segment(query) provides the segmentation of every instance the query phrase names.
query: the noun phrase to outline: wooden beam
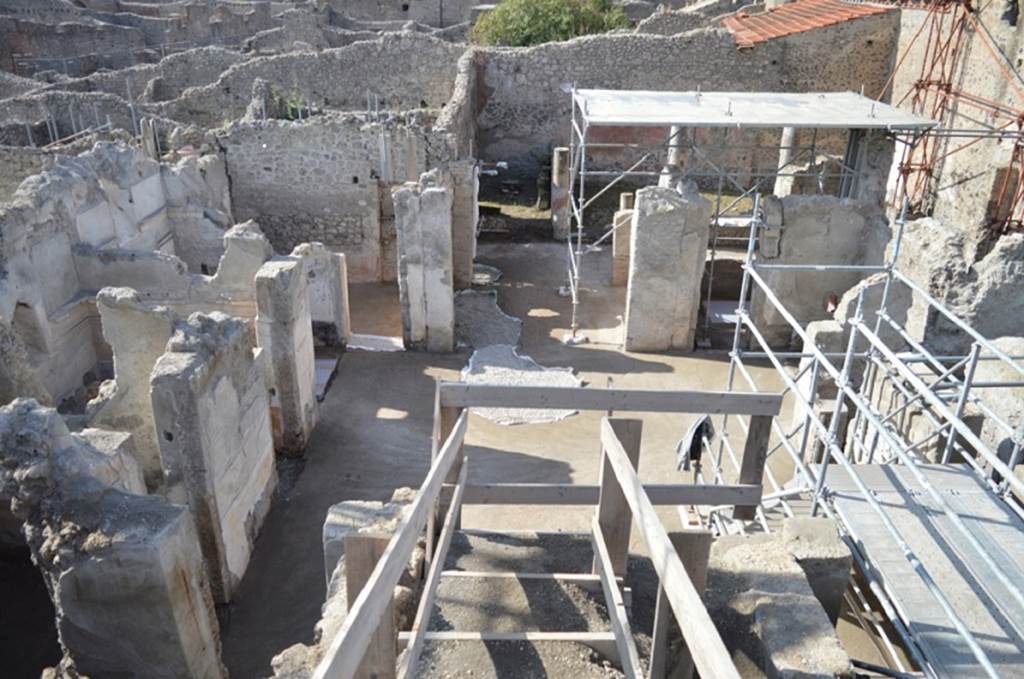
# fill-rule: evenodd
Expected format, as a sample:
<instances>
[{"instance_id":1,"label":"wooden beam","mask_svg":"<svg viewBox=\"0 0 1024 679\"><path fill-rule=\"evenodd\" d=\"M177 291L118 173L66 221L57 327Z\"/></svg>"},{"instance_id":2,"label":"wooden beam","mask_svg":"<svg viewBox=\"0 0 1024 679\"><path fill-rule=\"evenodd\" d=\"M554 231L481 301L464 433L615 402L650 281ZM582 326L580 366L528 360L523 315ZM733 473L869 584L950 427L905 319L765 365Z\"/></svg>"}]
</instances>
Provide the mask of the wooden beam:
<instances>
[{"instance_id":1,"label":"wooden beam","mask_svg":"<svg viewBox=\"0 0 1024 679\"><path fill-rule=\"evenodd\" d=\"M628 613L620 591L615 579L611 557L607 548L607 537L603 534L599 519L595 516L592 522L592 540L595 557L596 568L600 577L610 621L614 633L622 670L627 679L638 679L641 673L639 656L628 619Z\"/></svg>"},{"instance_id":2,"label":"wooden beam","mask_svg":"<svg viewBox=\"0 0 1024 679\"><path fill-rule=\"evenodd\" d=\"M668 676L674 679L693 679L693 661L688 649L684 645L679 658L671 672L666 672L670 654L669 631L672 612L663 587L659 584L652 635L652 645L649 666L649 679L663 679ZM697 592L702 595L706 586L708 561L713 537L709 530L688 530L669 533L668 536L685 568Z\"/></svg>"},{"instance_id":3,"label":"wooden beam","mask_svg":"<svg viewBox=\"0 0 1024 679\"><path fill-rule=\"evenodd\" d=\"M612 572L617 576L626 575L629 541L632 518L627 502L605 451L602 455L602 465L600 475L600 490L597 509L597 521L606 540L605 546L610 556ZM642 433L642 421L634 419L605 418L602 422L607 422L613 431L617 441L625 452L629 462L634 469L638 466ZM596 552L592 572L597 573L598 564Z\"/></svg>"},{"instance_id":4,"label":"wooden beam","mask_svg":"<svg viewBox=\"0 0 1024 679\"><path fill-rule=\"evenodd\" d=\"M345 547L346 593L348 601L354 601L366 584L378 562L385 552L391 537L383 534L351 533L345 537ZM397 653L397 631L393 599L388 603L355 675L359 679L394 679Z\"/></svg>"},{"instance_id":5,"label":"wooden beam","mask_svg":"<svg viewBox=\"0 0 1024 679\"><path fill-rule=\"evenodd\" d=\"M429 626L437 588L440 582L444 564L456 527L455 518L460 511L468 466L463 460L455 493L446 513L434 560L431 564L424 586L411 629L412 635L407 651L404 655L399 673L400 678L414 677L424 641L424 634Z\"/></svg>"},{"instance_id":6,"label":"wooden beam","mask_svg":"<svg viewBox=\"0 0 1024 679\"><path fill-rule=\"evenodd\" d=\"M431 458L432 464L437 457L443 443L447 438L463 409L444 406L441 401L441 380L435 384L435 390L432 437L431 442ZM443 496L430 513L427 530L425 545L425 565L428 569L433 560L435 545L439 532L439 519L447 513L447 503ZM463 447L461 443L456 459L445 480L448 483L454 483L458 477L463 456L462 451ZM456 520L457 525L461 525L461 513Z\"/></svg>"},{"instance_id":7,"label":"wooden beam","mask_svg":"<svg viewBox=\"0 0 1024 679\"><path fill-rule=\"evenodd\" d=\"M568 642L586 645L616 663L620 663L614 632L544 632L540 631L510 632L439 631L427 631L424 636L426 642L463 641L500 642ZM407 644L411 636L410 632L399 632L399 648Z\"/></svg>"},{"instance_id":8,"label":"wooden beam","mask_svg":"<svg viewBox=\"0 0 1024 679\"><path fill-rule=\"evenodd\" d=\"M653 506L643 491L643 487L609 419L603 419L601 435L606 452L605 459L609 461L620 484L624 495L636 519L637 526L651 556L652 563L665 589L665 594L679 625L684 638L693 655L695 664L702 677L714 677L718 679L741 679L739 674L692 581L678 556Z\"/></svg>"},{"instance_id":9,"label":"wooden beam","mask_svg":"<svg viewBox=\"0 0 1024 679\"><path fill-rule=\"evenodd\" d=\"M588 591L597 592L601 590L600 576L595 574L571 573L514 572L500 571L463 571L447 570L442 573L442 577L491 579L514 579L520 581L552 581L562 583L570 583ZM622 585L622 578L617 578L618 584Z\"/></svg>"},{"instance_id":10,"label":"wooden beam","mask_svg":"<svg viewBox=\"0 0 1024 679\"><path fill-rule=\"evenodd\" d=\"M468 420L468 412L464 411L442 447L427 476L401 521L384 554L375 567L371 576L355 601L350 603L348 614L313 674L313 679L350 679L354 676L359 662L368 647L372 635L393 596L393 591L408 563L446 476L461 450Z\"/></svg>"},{"instance_id":11,"label":"wooden beam","mask_svg":"<svg viewBox=\"0 0 1024 679\"><path fill-rule=\"evenodd\" d=\"M600 486L587 484L494 483L490 484L469 484L466 488L462 505L561 505L565 506L596 505L599 500ZM693 505L705 506L759 504L762 493L762 486L758 484L723 485L679 483L675 484L644 484L644 489L653 505L658 506ZM442 492L442 499L451 496L454 486L446 484Z\"/></svg>"},{"instance_id":12,"label":"wooden beam","mask_svg":"<svg viewBox=\"0 0 1024 679\"><path fill-rule=\"evenodd\" d=\"M762 416L751 417L748 429L741 463L741 467L738 481L742 484L762 484L769 440L771 435L772 416ZM738 505L733 509L733 518L747 520L754 519L758 503Z\"/></svg>"},{"instance_id":13,"label":"wooden beam","mask_svg":"<svg viewBox=\"0 0 1024 679\"><path fill-rule=\"evenodd\" d=\"M581 387L551 387L476 385L452 382L440 382L441 405L453 407L497 407L536 408L636 412L662 412L708 414L777 415L781 410L782 394L727 392L618 389L601 389Z\"/></svg>"}]
</instances>

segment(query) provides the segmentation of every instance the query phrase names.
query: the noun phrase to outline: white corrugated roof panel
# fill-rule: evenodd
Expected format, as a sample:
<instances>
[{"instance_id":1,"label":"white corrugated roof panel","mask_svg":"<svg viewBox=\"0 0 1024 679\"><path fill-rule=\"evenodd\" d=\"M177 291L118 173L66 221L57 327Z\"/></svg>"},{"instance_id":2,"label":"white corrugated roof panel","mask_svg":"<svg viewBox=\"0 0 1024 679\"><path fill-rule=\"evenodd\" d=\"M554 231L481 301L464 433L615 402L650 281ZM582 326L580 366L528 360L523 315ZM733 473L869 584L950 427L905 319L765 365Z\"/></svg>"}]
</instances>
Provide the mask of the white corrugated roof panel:
<instances>
[{"instance_id":1,"label":"white corrugated roof panel","mask_svg":"<svg viewBox=\"0 0 1024 679\"><path fill-rule=\"evenodd\" d=\"M802 93L738 92L658 92L654 91L585 89L575 90L576 104L584 113L588 124L598 126L655 126L772 128L777 127L859 129L924 130L937 126L936 122L852 92Z\"/></svg>"}]
</instances>

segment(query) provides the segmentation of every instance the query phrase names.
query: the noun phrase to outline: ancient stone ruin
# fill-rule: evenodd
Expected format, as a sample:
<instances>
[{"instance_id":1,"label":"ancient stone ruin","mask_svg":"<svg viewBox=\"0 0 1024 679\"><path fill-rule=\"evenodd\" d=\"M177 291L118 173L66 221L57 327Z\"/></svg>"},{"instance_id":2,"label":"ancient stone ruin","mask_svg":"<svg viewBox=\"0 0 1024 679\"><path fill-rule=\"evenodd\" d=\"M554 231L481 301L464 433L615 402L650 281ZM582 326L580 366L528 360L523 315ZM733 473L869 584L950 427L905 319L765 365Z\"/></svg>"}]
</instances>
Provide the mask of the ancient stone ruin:
<instances>
[{"instance_id":1,"label":"ancient stone ruin","mask_svg":"<svg viewBox=\"0 0 1024 679\"><path fill-rule=\"evenodd\" d=\"M278 677L282 679L481 677L1010 677L1024 674L1024 80L1019 73L1024 40L1016 3L675 0L453 2L449 0L0 0L0 675L7 677ZM494 45L482 29L507 17L570 35ZM603 25L583 31L582 12L604 12Z\"/></svg>"}]
</instances>

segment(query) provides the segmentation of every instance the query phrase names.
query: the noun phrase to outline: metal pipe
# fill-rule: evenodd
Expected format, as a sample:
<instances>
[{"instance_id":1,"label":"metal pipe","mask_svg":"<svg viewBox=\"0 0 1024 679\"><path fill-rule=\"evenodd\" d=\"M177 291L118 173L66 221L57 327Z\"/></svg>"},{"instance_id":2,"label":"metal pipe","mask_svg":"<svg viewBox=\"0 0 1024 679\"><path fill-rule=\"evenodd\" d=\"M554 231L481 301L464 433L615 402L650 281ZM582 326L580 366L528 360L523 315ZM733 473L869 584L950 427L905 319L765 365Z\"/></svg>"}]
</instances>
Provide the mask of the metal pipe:
<instances>
[{"instance_id":1,"label":"metal pipe","mask_svg":"<svg viewBox=\"0 0 1024 679\"><path fill-rule=\"evenodd\" d=\"M965 642L988 676L997 679L999 675L977 640L953 608L928 571L918 558L878 501L860 478L853 466L833 442L825 441L826 448L846 470L860 494L879 517L887 530L896 542L901 552L912 568L916 572ZM744 321L753 337L770 353L770 347L749 316ZM779 312L785 316L789 314L769 290L765 290L766 295ZM780 364L772 360L784 381L789 381ZM816 427L827 437L827 431L819 421L815 420ZM829 364L823 361L823 365L828 373L838 372ZM798 333L805 335L801 328ZM751 275L757 281L755 273Z\"/></svg>"},{"instance_id":2,"label":"metal pipe","mask_svg":"<svg viewBox=\"0 0 1024 679\"><path fill-rule=\"evenodd\" d=\"M875 428L919 484L963 535L985 564L992 569L996 576L1020 604L1024 607L1024 595L997 566L959 516L949 506L917 466L913 459L905 454L901 445L864 403L859 394L847 384L841 383L841 374L829 363L823 361L823 367L836 379L841 393L845 393L858 408L865 408L865 417ZM860 320L853 319L850 328L857 328L897 369L909 381L931 401L933 406L948 419L951 414L946 406L936 398L930 398L927 388L916 375L900 362L893 352ZM765 296L806 344L817 348L804 331L785 308L756 271L750 270L750 278L761 287ZM953 421L954 426L963 433L968 442L984 451L985 445L960 421ZM996 458L988 461L1002 473L1006 473L1006 465ZM747 324L752 334L759 333L748 318ZM1022 485L1019 479L1007 479L1016 486ZM765 343L761 342L766 350L770 350ZM829 441L830 448L835 445Z\"/></svg>"},{"instance_id":3,"label":"metal pipe","mask_svg":"<svg viewBox=\"0 0 1024 679\"><path fill-rule=\"evenodd\" d=\"M799 264L766 264L754 263L754 267L759 270L813 271L842 272L847 271L877 273L887 271L887 267L883 266L865 265Z\"/></svg>"},{"instance_id":4,"label":"metal pipe","mask_svg":"<svg viewBox=\"0 0 1024 679\"><path fill-rule=\"evenodd\" d=\"M978 361L978 357L981 348L978 343L972 344L970 359L967 367L963 384L955 412L955 418L961 421L969 395ZM941 460L943 464L948 464L949 462L956 434L951 428L948 435Z\"/></svg>"},{"instance_id":5,"label":"metal pipe","mask_svg":"<svg viewBox=\"0 0 1024 679\"><path fill-rule=\"evenodd\" d=\"M850 382L849 377L853 362L853 354L856 346L857 338L856 324L862 320L864 293L863 286L858 293L858 297L847 347L846 355L840 375L836 383L839 390L834 411L832 415L825 444L838 447L837 436L840 422L844 415L846 401L843 394ZM818 507L824 487L828 466L828 454L822 458L821 466L811 503L811 516L817 516Z\"/></svg>"},{"instance_id":6,"label":"metal pipe","mask_svg":"<svg viewBox=\"0 0 1024 679\"><path fill-rule=\"evenodd\" d=\"M860 323L863 332L865 336L900 374L907 381L919 392L923 394L925 398L939 414L943 416L964 438L980 454L998 471L1005 476L1018 492L1024 493L1024 482L1014 476L1012 472L965 423L958 419L943 401L931 391L921 378L900 361L898 356L882 342L878 336ZM1020 596L1020 601L1024 607L1024 596ZM972 534L968 540L974 539ZM939 498L939 502L944 502Z\"/></svg>"}]
</instances>

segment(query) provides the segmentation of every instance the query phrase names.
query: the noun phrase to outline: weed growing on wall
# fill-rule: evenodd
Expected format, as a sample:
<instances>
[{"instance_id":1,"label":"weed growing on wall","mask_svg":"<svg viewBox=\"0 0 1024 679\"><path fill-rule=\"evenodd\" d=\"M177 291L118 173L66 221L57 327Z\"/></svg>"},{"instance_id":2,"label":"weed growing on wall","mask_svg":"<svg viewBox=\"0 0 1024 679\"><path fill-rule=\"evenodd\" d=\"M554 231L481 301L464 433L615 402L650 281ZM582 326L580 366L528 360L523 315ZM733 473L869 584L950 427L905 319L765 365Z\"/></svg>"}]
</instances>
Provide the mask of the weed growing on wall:
<instances>
[{"instance_id":1,"label":"weed growing on wall","mask_svg":"<svg viewBox=\"0 0 1024 679\"><path fill-rule=\"evenodd\" d=\"M476 44L503 46L527 46L550 42L567 40L575 37L629 27L630 21L622 9L610 0L505 0L477 21L470 34L471 40Z\"/></svg>"}]
</instances>

